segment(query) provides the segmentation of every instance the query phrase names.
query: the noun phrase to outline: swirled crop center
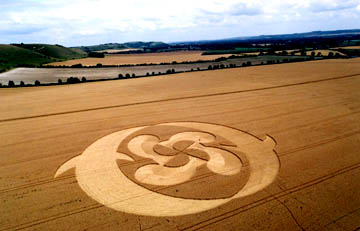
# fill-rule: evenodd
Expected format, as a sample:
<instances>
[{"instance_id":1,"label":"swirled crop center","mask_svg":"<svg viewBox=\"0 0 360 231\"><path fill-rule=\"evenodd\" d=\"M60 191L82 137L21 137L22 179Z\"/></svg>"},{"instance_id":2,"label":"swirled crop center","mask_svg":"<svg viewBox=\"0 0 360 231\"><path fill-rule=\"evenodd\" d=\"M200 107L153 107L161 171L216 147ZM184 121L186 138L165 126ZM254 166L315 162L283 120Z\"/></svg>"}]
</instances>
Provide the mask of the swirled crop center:
<instances>
[{"instance_id":1,"label":"swirled crop center","mask_svg":"<svg viewBox=\"0 0 360 231\"><path fill-rule=\"evenodd\" d=\"M229 198L235 195L244 186L248 179L249 175L249 167L246 156L237 149L237 145L224 137L204 131L185 127L166 125L158 125L144 128L128 136L119 146L118 152L124 153L136 161L130 161L122 160L118 161L118 165L122 172L131 180L145 188L166 195L174 197L194 199L208 199ZM197 187L202 190L196 190Z\"/></svg>"}]
</instances>

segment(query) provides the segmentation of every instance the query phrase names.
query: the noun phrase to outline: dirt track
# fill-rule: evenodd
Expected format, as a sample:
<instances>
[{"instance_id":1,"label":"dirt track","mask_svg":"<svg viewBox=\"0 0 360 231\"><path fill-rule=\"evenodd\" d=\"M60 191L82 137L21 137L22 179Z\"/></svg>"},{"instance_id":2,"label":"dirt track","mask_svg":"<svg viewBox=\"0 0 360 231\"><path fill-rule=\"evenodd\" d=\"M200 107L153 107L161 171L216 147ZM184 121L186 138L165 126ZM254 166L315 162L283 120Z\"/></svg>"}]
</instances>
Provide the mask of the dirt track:
<instances>
[{"instance_id":1,"label":"dirt track","mask_svg":"<svg viewBox=\"0 0 360 231\"><path fill-rule=\"evenodd\" d=\"M50 230L54 229L71 230L287 230L355 230L360 227L360 103L360 59L347 60L334 60L188 73L160 77L60 86L0 90L0 230ZM209 152L211 148L221 148L224 161L222 169L239 166L226 161L226 152L235 153L237 147L242 148L239 153L242 167L249 178L238 178L246 184L242 190L249 188L246 182L256 182L262 174L261 182L270 184L256 190L241 191L242 195L229 192L232 196L230 200L207 203L197 200L205 209L186 207L179 213L173 203L163 207L163 214L156 210L153 217L135 214L144 214L146 201L141 202L142 195L131 186L114 190L117 186L105 185L109 166L103 164L106 158L92 157L113 141L100 138L121 131L113 136L123 141L119 147L122 152L142 152L137 147L138 142L149 142L141 145L146 154L173 156L167 147L174 147L178 159L170 163L176 167L191 163L193 156L197 155L210 162L202 153ZM156 137L166 136L158 126L143 135L159 133L154 137L139 136L137 140L126 140L131 132L138 132L145 126L159 124L176 125L174 134L184 134L173 141L154 148L147 145L158 145ZM173 202L177 202L196 197L185 192L206 190L196 186L206 183L213 184L214 174L202 171L202 183L185 185L180 189L186 191ZM142 158L135 162L117 163L121 171L131 173L139 167L135 164L148 161ZM150 169L146 169L131 179L144 188L150 188L146 184ZM177 198L177 192L162 192L163 188L151 188L151 203L156 204L157 192ZM119 194L128 196L125 202L128 210L114 205L114 200ZM105 191L94 193L92 179L98 179ZM86 150L87 159L80 167L78 156ZM276 141L275 154L268 148L273 146L272 138ZM278 158L279 162L274 159L263 159L264 154ZM171 174L152 170L165 178ZM260 165L249 154L257 153ZM99 141L99 147L86 149L95 142ZM216 160L211 170L219 171ZM186 144L183 140L186 134L190 135ZM129 151L121 149L128 142ZM195 145L199 146L204 152L196 151ZM166 213L179 215L166 217ZM231 169L230 174L239 173ZM115 157L125 160L129 157ZM258 178L251 178L255 172ZM70 168L76 166L77 172ZM175 180L184 180L178 176Z\"/></svg>"}]
</instances>

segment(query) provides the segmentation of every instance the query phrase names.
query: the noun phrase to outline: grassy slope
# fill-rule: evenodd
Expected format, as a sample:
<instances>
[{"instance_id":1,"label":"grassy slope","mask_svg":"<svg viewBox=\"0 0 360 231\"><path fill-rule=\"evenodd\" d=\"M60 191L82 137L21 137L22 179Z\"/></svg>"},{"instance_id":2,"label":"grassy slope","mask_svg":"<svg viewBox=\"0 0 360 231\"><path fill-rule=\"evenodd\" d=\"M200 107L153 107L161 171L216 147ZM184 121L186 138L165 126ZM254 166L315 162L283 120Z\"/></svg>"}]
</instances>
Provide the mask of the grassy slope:
<instances>
[{"instance_id":1,"label":"grassy slope","mask_svg":"<svg viewBox=\"0 0 360 231\"><path fill-rule=\"evenodd\" d=\"M18 44L14 45L0 45L0 73L16 67L23 66L38 66L46 63L58 61L64 61L70 59L82 58L87 56L87 54L79 49L71 48L67 48L57 45L33 44Z\"/></svg>"},{"instance_id":2,"label":"grassy slope","mask_svg":"<svg viewBox=\"0 0 360 231\"><path fill-rule=\"evenodd\" d=\"M16 46L30 50L44 55L47 56L59 59L69 59L82 58L87 56L87 54L83 51L79 49L67 48L60 45L37 44L36 44L16 44Z\"/></svg>"},{"instance_id":3,"label":"grassy slope","mask_svg":"<svg viewBox=\"0 0 360 231\"><path fill-rule=\"evenodd\" d=\"M38 66L38 65L53 61L54 59L46 56L42 54L25 49L21 48L11 45L0 45L0 72L3 71L19 66Z\"/></svg>"}]
</instances>

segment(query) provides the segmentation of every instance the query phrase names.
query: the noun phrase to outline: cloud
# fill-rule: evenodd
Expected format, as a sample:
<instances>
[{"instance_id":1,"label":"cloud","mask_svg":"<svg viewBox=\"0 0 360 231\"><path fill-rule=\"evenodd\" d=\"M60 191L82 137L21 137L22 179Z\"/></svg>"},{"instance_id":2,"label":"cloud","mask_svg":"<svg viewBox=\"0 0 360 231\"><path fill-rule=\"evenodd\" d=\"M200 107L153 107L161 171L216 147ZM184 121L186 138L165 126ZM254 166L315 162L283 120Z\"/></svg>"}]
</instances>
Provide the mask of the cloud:
<instances>
[{"instance_id":1,"label":"cloud","mask_svg":"<svg viewBox=\"0 0 360 231\"><path fill-rule=\"evenodd\" d=\"M50 1L42 0L2 0L0 11L0 35L0 42L6 43L21 42L35 42L57 43L65 45L81 45L111 42L123 42L135 40L154 40L171 41L209 39L264 34L289 33L333 28L336 24L336 29L358 27L355 21L359 20L360 0L270 0L196 0L169 1L165 0L135 0L126 2L114 0L54 0ZM346 12L337 15L335 20L332 12Z\"/></svg>"},{"instance_id":2,"label":"cloud","mask_svg":"<svg viewBox=\"0 0 360 231\"><path fill-rule=\"evenodd\" d=\"M354 0L320 0L312 2L311 1L310 8L313 12L320 12L335 11L339 11L356 8L359 2L360 1Z\"/></svg>"}]
</instances>

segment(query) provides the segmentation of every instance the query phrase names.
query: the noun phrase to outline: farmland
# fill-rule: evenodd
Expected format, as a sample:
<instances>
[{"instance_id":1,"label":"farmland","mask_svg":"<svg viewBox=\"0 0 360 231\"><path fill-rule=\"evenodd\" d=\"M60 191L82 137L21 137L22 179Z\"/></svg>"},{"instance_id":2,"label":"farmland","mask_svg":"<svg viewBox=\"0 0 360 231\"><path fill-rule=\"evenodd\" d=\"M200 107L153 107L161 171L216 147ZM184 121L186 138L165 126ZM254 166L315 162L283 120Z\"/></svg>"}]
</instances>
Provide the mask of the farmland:
<instances>
[{"instance_id":1,"label":"farmland","mask_svg":"<svg viewBox=\"0 0 360 231\"><path fill-rule=\"evenodd\" d=\"M7 85L10 80L18 84L22 81L27 84L33 84L35 80L39 80L42 83L56 83L60 79L65 82L67 78L74 76L81 78L84 77L88 80L110 79L117 78L119 74L126 75L127 73L131 75L134 74L137 76L144 76L148 73L152 75L153 71L156 75L160 72L165 74L168 69L173 69L177 72L191 71L191 69L195 70L199 69L204 70L208 69L209 65L225 65L234 64L239 66L249 61L254 65L265 63L268 61L274 61L294 58L298 58L298 56L260 56L258 57L252 57L231 59L219 62L208 62L188 64L155 65L141 66L117 67L89 68L18 68L5 73L0 74L0 83ZM74 60L75 62L79 60Z\"/></svg>"},{"instance_id":2,"label":"farmland","mask_svg":"<svg viewBox=\"0 0 360 231\"><path fill-rule=\"evenodd\" d=\"M100 63L104 65L112 65L131 64L135 64L152 63L156 64L163 63L182 62L187 61L210 60L213 60L220 57L227 57L231 55L227 55L201 56L202 52L196 51L188 51L184 52L171 52L155 53L133 54L109 55L104 58L87 58L83 59L71 60L63 62L59 62L51 63L48 65L60 66L64 65L69 66L76 64L81 64L85 66L92 66L96 65Z\"/></svg>"},{"instance_id":3,"label":"farmland","mask_svg":"<svg viewBox=\"0 0 360 231\"><path fill-rule=\"evenodd\" d=\"M133 48L129 48L127 49L111 49L96 51L95 52L105 53L109 53L109 54L122 52L137 51L141 49Z\"/></svg>"},{"instance_id":4,"label":"farmland","mask_svg":"<svg viewBox=\"0 0 360 231\"><path fill-rule=\"evenodd\" d=\"M360 200L358 194L360 190L360 123L360 59L329 60L184 73L156 77L58 86L0 89L1 100L0 109L0 158L1 230L103 229L108 230L230 230L238 229L253 230L356 230L360 225ZM97 162L90 159L85 163L76 162L76 171L70 167L72 162L91 157L93 147L99 152L111 144L107 135L121 136L135 128L147 126L144 134L163 132L172 126L179 131L185 126L192 127L186 134L197 134L201 129L222 137L225 150L234 148L232 143L224 143L227 138L237 144L231 133L237 133L249 162L243 162L242 171L251 178L239 178L241 182L266 182L267 186L259 190L247 191L247 196L239 196L218 205L210 205L214 200L191 200L211 207L183 207L186 202L185 197L211 197L207 192L207 185L213 185L215 175L202 174L199 181L190 181L168 198L185 203L176 206L170 205L154 210L150 217L145 210L157 205L158 199L164 189L152 189L143 194L133 191L133 187L120 188L113 182L118 178L106 178L110 170L108 165L102 165L109 153L105 152ZM258 152L275 146L274 151L266 154L276 157L271 165L261 157L255 163L247 151ZM130 171L126 166L136 166L117 162L118 172ZM275 175L271 178L259 175L264 167ZM126 147L114 138L116 144L113 148L120 151ZM263 142L263 146L250 149L251 144ZM94 171L82 171L82 163L87 168L96 167ZM93 188L96 179L101 180L99 188ZM175 200L177 193L185 194L179 199ZM142 135L138 141L144 141L147 136ZM103 192L108 198L99 199ZM137 144L129 142L130 149ZM201 139L210 133L201 134ZM181 165L179 160L172 165Z\"/></svg>"},{"instance_id":5,"label":"farmland","mask_svg":"<svg viewBox=\"0 0 360 231\"><path fill-rule=\"evenodd\" d=\"M336 49L360 49L360 46L347 46L345 47L339 47Z\"/></svg>"}]
</instances>

